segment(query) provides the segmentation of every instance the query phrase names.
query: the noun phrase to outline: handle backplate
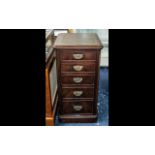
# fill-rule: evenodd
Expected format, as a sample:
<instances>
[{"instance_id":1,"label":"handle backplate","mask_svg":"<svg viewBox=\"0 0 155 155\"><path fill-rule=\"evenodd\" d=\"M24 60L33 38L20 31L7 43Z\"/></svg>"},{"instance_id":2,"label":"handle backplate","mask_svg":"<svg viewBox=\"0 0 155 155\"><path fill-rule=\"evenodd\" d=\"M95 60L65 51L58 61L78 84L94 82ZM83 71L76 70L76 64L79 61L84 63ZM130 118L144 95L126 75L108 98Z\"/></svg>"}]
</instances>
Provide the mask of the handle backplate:
<instances>
[{"instance_id":1,"label":"handle backplate","mask_svg":"<svg viewBox=\"0 0 155 155\"><path fill-rule=\"evenodd\" d=\"M77 97L81 96L83 93L83 91L73 91L73 95Z\"/></svg>"},{"instance_id":2,"label":"handle backplate","mask_svg":"<svg viewBox=\"0 0 155 155\"><path fill-rule=\"evenodd\" d=\"M77 83L81 83L83 80L83 78L81 77L74 77L73 80L73 82Z\"/></svg>"},{"instance_id":3,"label":"handle backplate","mask_svg":"<svg viewBox=\"0 0 155 155\"><path fill-rule=\"evenodd\" d=\"M79 60L83 58L84 56L84 54L73 54L73 58L77 60Z\"/></svg>"},{"instance_id":4,"label":"handle backplate","mask_svg":"<svg viewBox=\"0 0 155 155\"><path fill-rule=\"evenodd\" d=\"M77 111L81 111L83 107L80 105L75 105L74 104L73 109Z\"/></svg>"},{"instance_id":5,"label":"handle backplate","mask_svg":"<svg viewBox=\"0 0 155 155\"><path fill-rule=\"evenodd\" d=\"M75 71L82 71L84 67L85 66L78 65L74 65L73 68Z\"/></svg>"}]
</instances>

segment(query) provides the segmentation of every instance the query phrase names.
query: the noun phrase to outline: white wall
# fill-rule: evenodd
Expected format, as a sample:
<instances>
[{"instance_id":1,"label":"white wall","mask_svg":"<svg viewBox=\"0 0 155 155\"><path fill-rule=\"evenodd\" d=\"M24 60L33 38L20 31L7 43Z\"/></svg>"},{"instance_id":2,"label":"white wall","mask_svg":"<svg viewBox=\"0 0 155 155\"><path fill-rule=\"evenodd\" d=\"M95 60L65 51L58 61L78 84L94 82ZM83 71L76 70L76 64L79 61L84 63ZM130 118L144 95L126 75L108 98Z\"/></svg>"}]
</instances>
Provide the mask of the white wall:
<instances>
[{"instance_id":1,"label":"white wall","mask_svg":"<svg viewBox=\"0 0 155 155\"><path fill-rule=\"evenodd\" d=\"M109 57L108 59L109 55L109 50L108 46L109 48L108 40L109 42L108 33L108 29L74 29L74 32L83 33L97 33L99 37L100 38L102 43L104 47L101 52L101 61L100 66L103 66L108 67L109 65L109 61L108 63Z\"/></svg>"},{"instance_id":2,"label":"white wall","mask_svg":"<svg viewBox=\"0 0 155 155\"><path fill-rule=\"evenodd\" d=\"M109 41L108 36L108 30L106 29L100 29L96 31L98 32L97 33L99 37L100 38L102 43L104 47L101 52L101 64L99 65L104 66L108 66L109 62L108 61L109 54L108 47L108 39Z\"/></svg>"}]
</instances>

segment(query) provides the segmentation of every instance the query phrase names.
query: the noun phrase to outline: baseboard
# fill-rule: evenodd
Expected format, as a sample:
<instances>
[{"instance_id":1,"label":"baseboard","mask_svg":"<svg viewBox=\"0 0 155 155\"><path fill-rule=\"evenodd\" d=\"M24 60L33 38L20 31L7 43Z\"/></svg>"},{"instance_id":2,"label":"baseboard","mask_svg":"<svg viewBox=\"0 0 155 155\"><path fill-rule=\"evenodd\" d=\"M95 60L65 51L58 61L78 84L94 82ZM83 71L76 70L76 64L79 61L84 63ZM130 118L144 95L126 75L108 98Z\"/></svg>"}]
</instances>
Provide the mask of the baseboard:
<instances>
[{"instance_id":1,"label":"baseboard","mask_svg":"<svg viewBox=\"0 0 155 155\"><path fill-rule=\"evenodd\" d=\"M109 69L109 66L100 66L100 69Z\"/></svg>"}]
</instances>

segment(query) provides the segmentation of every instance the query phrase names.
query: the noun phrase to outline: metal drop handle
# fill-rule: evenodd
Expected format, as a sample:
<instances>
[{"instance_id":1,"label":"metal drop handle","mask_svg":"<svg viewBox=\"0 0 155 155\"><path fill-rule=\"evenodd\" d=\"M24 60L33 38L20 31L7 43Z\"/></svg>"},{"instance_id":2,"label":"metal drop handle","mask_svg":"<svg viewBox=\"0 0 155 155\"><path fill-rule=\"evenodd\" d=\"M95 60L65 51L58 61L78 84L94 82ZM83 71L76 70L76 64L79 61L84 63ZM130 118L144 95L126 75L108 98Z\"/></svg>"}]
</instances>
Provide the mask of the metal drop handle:
<instances>
[{"instance_id":1,"label":"metal drop handle","mask_svg":"<svg viewBox=\"0 0 155 155\"><path fill-rule=\"evenodd\" d=\"M77 83L81 83L83 80L83 78L81 77L74 77L73 80L73 82Z\"/></svg>"},{"instance_id":2,"label":"metal drop handle","mask_svg":"<svg viewBox=\"0 0 155 155\"><path fill-rule=\"evenodd\" d=\"M77 60L82 59L84 56L84 54L73 54L73 58Z\"/></svg>"},{"instance_id":3,"label":"metal drop handle","mask_svg":"<svg viewBox=\"0 0 155 155\"><path fill-rule=\"evenodd\" d=\"M73 91L73 95L77 97L81 96L83 93L83 91Z\"/></svg>"},{"instance_id":4,"label":"metal drop handle","mask_svg":"<svg viewBox=\"0 0 155 155\"><path fill-rule=\"evenodd\" d=\"M82 71L84 67L85 66L78 65L74 65L73 68L75 71Z\"/></svg>"},{"instance_id":5,"label":"metal drop handle","mask_svg":"<svg viewBox=\"0 0 155 155\"><path fill-rule=\"evenodd\" d=\"M82 110L83 107L80 105L74 105L73 108L74 110L78 111Z\"/></svg>"}]
</instances>

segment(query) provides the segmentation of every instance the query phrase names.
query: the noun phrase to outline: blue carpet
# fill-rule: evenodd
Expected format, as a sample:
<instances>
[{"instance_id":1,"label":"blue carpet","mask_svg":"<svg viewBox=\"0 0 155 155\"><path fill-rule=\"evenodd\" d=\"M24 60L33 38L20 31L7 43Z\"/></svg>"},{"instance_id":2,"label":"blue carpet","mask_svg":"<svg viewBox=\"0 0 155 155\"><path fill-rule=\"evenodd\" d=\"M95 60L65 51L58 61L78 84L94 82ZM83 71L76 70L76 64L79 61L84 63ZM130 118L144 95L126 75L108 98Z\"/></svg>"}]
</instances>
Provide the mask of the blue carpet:
<instances>
[{"instance_id":1,"label":"blue carpet","mask_svg":"<svg viewBox=\"0 0 155 155\"><path fill-rule=\"evenodd\" d=\"M60 123L58 119L58 115L56 118L55 123L56 126L108 126L108 114L109 116L108 112L109 106L108 107L109 101L109 85L108 80L109 82L108 75L108 68L101 68L100 71L100 76L99 87L98 104L98 119L96 123Z\"/></svg>"}]
</instances>

